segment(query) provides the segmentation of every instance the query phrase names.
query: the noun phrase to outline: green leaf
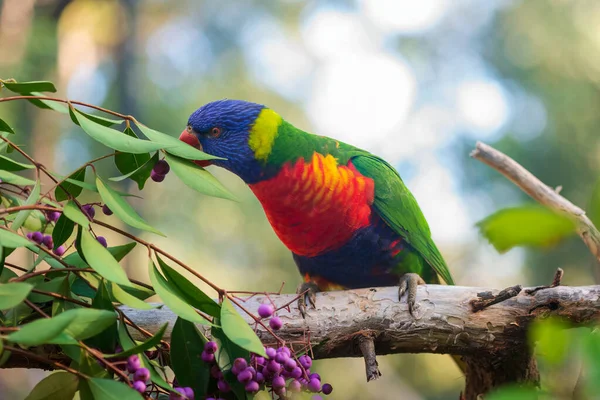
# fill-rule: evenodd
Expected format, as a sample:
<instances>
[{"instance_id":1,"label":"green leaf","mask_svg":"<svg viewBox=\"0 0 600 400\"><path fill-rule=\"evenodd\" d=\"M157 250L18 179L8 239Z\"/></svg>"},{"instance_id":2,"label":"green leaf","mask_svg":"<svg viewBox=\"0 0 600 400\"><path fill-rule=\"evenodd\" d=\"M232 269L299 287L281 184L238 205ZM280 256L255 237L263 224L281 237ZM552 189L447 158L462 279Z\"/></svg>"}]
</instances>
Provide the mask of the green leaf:
<instances>
[{"instance_id":1,"label":"green leaf","mask_svg":"<svg viewBox=\"0 0 600 400\"><path fill-rule=\"evenodd\" d=\"M79 169L69 176L65 182L55 189L55 197L58 202L64 201L69 198L68 192L73 198L77 198L81 193L83 189L81 186L76 184L75 182L84 182L85 178L86 171L86 167L84 167Z\"/></svg>"},{"instance_id":2,"label":"green leaf","mask_svg":"<svg viewBox=\"0 0 600 400\"><path fill-rule=\"evenodd\" d=\"M51 374L39 382L30 393L25 400L68 400L73 399L78 388L79 380L77 376L66 372L60 371Z\"/></svg>"},{"instance_id":3,"label":"green leaf","mask_svg":"<svg viewBox=\"0 0 600 400\"><path fill-rule=\"evenodd\" d=\"M113 320L115 321L110 325L101 333L87 340L86 344L103 352L114 352L118 342L117 320ZM114 314L114 308L108 292L105 279L98 282L98 287L92 302L92 307L101 310L106 310Z\"/></svg>"},{"instance_id":4,"label":"green leaf","mask_svg":"<svg viewBox=\"0 0 600 400\"><path fill-rule=\"evenodd\" d=\"M182 275L168 265L157 255L158 262L161 269L169 283L175 286L178 291L189 304L198 309L214 317L219 317L221 312L221 306L212 299Z\"/></svg>"},{"instance_id":5,"label":"green leaf","mask_svg":"<svg viewBox=\"0 0 600 400\"><path fill-rule=\"evenodd\" d=\"M28 99L29 102L40 108L45 109L50 109L64 114L68 113L68 108L64 102L58 101L48 100L32 99ZM41 96L45 96L45 94L37 91L34 91L29 93L23 93L24 95Z\"/></svg>"},{"instance_id":6,"label":"green leaf","mask_svg":"<svg viewBox=\"0 0 600 400\"><path fill-rule=\"evenodd\" d=\"M529 333L529 337L532 342L532 348L535 348L539 357L552 364L558 364L562 362L569 352L569 338L567 329L570 327L564 322L555 318L550 318L542 320L536 321L532 324Z\"/></svg>"},{"instance_id":7,"label":"green leaf","mask_svg":"<svg viewBox=\"0 0 600 400\"><path fill-rule=\"evenodd\" d=\"M119 181L131 177L131 179L138 183L138 188L142 190L146 181L150 177L150 173L154 164L144 165L152 159L149 153L136 154L119 152L115 156L114 161L116 166L123 175L120 177L110 179L114 181ZM128 127L124 130L124 134L137 139L136 133L130 128ZM158 160L158 152L154 155Z\"/></svg>"},{"instance_id":8,"label":"green leaf","mask_svg":"<svg viewBox=\"0 0 600 400\"><path fill-rule=\"evenodd\" d=\"M207 339L198 330L194 324L181 318L177 318L171 336L171 365L180 386L186 387L187 386L192 387L195 393L206 393L207 386L210 378L210 371L208 365L202 361L201 356Z\"/></svg>"},{"instance_id":9,"label":"green leaf","mask_svg":"<svg viewBox=\"0 0 600 400\"><path fill-rule=\"evenodd\" d=\"M70 323L70 318L60 317L67 313L63 313L57 317L46 319L38 319L21 326L19 331L17 331L12 333L6 338L11 342L17 343L26 346L35 346L50 343L63 342L57 344L70 344L63 340L59 340L64 331Z\"/></svg>"},{"instance_id":10,"label":"green leaf","mask_svg":"<svg viewBox=\"0 0 600 400\"><path fill-rule=\"evenodd\" d=\"M96 179L96 185L102 199L119 219L132 227L151 232L164 236L165 235L145 222L137 213L130 204L125 201L118 193L107 185L98 177Z\"/></svg>"},{"instance_id":11,"label":"green leaf","mask_svg":"<svg viewBox=\"0 0 600 400\"><path fill-rule=\"evenodd\" d=\"M125 286L130 286L132 285L125 272L117 261L106 248L103 247L92 235L87 229L84 229L81 236L81 244L83 255L90 266L104 278L115 283Z\"/></svg>"},{"instance_id":12,"label":"green leaf","mask_svg":"<svg viewBox=\"0 0 600 400\"><path fill-rule=\"evenodd\" d=\"M166 158L172 170L181 180L185 184L191 188L201 193L216 197L232 200L236 200L235 196L228 191L214 176L204 169L190 162L178 157L167 155Z\"/></svg>"},{"instance_id":13,"label":"green leaf","mask_svg":"<svg viewBox=\"0 0 600 400\"><path fill-rule=\"evenodd\" d=\"M57 221L55 226L52 232L52 236L55 249L62 245L67 240L71 237L75 226L74 222L63 214L62 213Z\"/></svg>"},{"instance_id":14,"label":"green leaf","mask_svg":"<svg viewBox=\"0 0 600 400\"><path fill-rule=\"evenodd\" d=\"M48 81L31 81L27 82L3 82L3 85L9 90L16 93L23 94L28 94L32 92L56 92L56 89L53 83Z\"/></svg>"},{"instance_id":15,"label":"green leaf","mask_svg":"<svg viewBox=\"0 0 600 400\"><path fill-rule=\"evenodd\" d=\"M83 115L87 118L99 124L104 126L109 127L114 125L123 123L123 119L111 119L104 117L92 114L86 113L78 109L77 108L77 112ZM72 121L74 123L77 125L80 125L73 111L74 108L69 108L69 114Z\"/></svg>"},{"instance_id":16,"label":"green leaf","mask_svg":"<svg viewBox=\"0 0 600 400\"><path fill-rule=\"evenodd\" d=\"M484 398L487 400L538 400L538 392L536 388L525 386L507 386L491 393Z\"/></svg>"},{"instance_id":17,"label":"green leaf","mask_svg":"<svg viewBox=\"0 0 600 400\"><path fill-rule=\"evenodd\" d=\"M137 123L137 126L143 134L151 140L151 141L163 144L167 152L179 157L191 160L201 160L224 159L203 152L174 137L152 129L142 124Z\"/></svg>"},{"instance_id":18,"label":"green leaf","mask_svg":"<svg viewBox=\"0 0 600 400\"><path fill-rule=\"evenodd\" d=\"M78 340L84 340L97 335L115 323L117 316L114 311L103 310L91 308L78 308L66 311L54 318L67 318L66 313L71 320L65 331L66 334Z\"/></svg>"},{"instance_id":19,"label":"green leaf","mask_svg":"<svg viewBox=\"0 0 600 400\"><path fill-rule=\"evenodd\" d=\"M15 231L15 232L19 230L25 221L29 216L33 210L23 210L18 212L11 226L11 230ZM41 195L41 184L39 180L36 183L27 199L23 205L26 206L31 206L37 203Z\"/></svg>"},{"instance_id":20,"label":"green leaf","mask_svg":"<svg viewBox=\"0 0 600 400\"><path fill-rule=\"evenodd\" d=\"M35 288L42 291L49 292L57 293L60 289L64 282L67 276L63 276L47 281L41 280L40 282L35 284ZM55 300L52 297L45 295L37 293L31 293L28 297L29 300L35 303L41 303Z\"/></svg>"},{"instance_id":21,"label":"green leaf","mask_svg":"<svg viewBox=\"0 0 600 400\"><path fill-rule=\"evenodd\" d=\"M63 209L63 215L68 218L72 221L82 226L82 227L89 228L89 220L87 216L83 213L74 201L70 200L65 205Z\"/></svg>"},{"instance_id":22,"label":"green leaf","mask_svg":"<svg viewBox=\"0 0 600 400\"><path fill-rule=\"evenodd\" d=\"M142 398L141 394L136 391L124 383L107 379L91 378L87 381L90 390L94 397L94 400L139 400Z\"/></svg>"},{"instance_id":23,"label":"green leaf","mask_svg":"<svg viewBox=\"0 0 600 400\"><path fill-rule=\"evenodd\" d=\"M146 153L152 151L158 150L164 147L159 143L154 143L150 141L137 139L124 134L117 130L106 127L91 120L77 110L74 114L82 129L91 137L95 140L115 150L128 153Z\"/></svg>"},{"instance_id":24,"label":"green leaf","mask_svg":"<svg viewBox=\"0 0 600 400\"><path fill-rule=\"evenodd\" d=\"M192 322L206 325L210 323L196 312L193 307L192 307L186 303L173 285L169 284L158 271L151 258L149 261L149 274L152 285L157 294L172 311L180 317Z\"/></svg>"},{"instance_id":25,"label":"green leaf","mask_svg":"<svg viewBox=\"0 0 600 400\"><path fill-rule=\"evenodd\" d=\"M0 310L3 310L15 307L16 306L26 299L33 287L33 286L27 283L17 282L11 282L13 283L0 284Z\"/></svg>"},{"instance_id":26,"label":"green leaf","mask_svg":"<svg viewBox=\"0 0 600 400\"><path fill-rule=\"evenodd\" d=\"M110 283L108 287L109 292L113 301L123 304L136 309L148 310L156 308L150 304L145 302L130 294L122 288L114 283Z\"/></svg>"},{"instance_id":27,"label":"green leaf","mask_svg":"<svg viewBox=\"0 0 600 400\"><path fill-rule=\"evenodd\" d=\"M0 246L11 248L27 247L29 248L36 246L26 238L19 235L15 233L2 228L0 228Z\"/></svg>"},{"instance_id":28,"label":"green leaf","mask_svg":"<svg viewBox=\"0 0 600 400\"><path fill-rule=\"evenodd\" d=\"M124 358L134 354L140 354L150 349L155 347L159 344L163 337L167 327L168 327L168 323L164 323L161 327L154 335L145 341L118 354L105 355L105 358L109 359L114 358Z\"/></svg>"},{"instance_id":29,"label":"green leaf","mask_svg":"<svg viewBox=\"0 0 600 400\"><path fill-rule=\"evenodd\" d=\"M14 131L4 120L0 119L0 132L6 132L12 134L16 133Z\"/></svg>"},{"instance_id":30,"label":"green leaf","mask_svg":"<svg viewBox=\"0 0 600 400\"><path fill-rule=\"evenodd\" d=\"M5 183L10 183L15 185L22 186L34 185L37 182L20 176L4 170L0 170L0 180Z\"/></svg>"},{"instance_id":31,"label":"green leaf","mask_svg":"<svg viewBox=\"0 0 600 400\"><path fill-rule=\"evenodd\" d=\"M225 380L230 384L232 391L236 394L237 398L244 398L245 391L243 385L239 383L235 375L230 371L234 360L238 358L243 358L247 359L251 356L249 352L232 342L224 333L220 327L213 326L211 329L211 335L213 340L217 343L218 347L216 355L216 361L221 371L223 371ZM218 319L215 319L215 324L219 324L222 322Z\"/></svg>"},{"instance_id":32,"label":"green leaf","mask_svg":"<svg viewBox=\"0 0 600 400\"><path fill-rule=\"evenodd\" d=\"M576 225L574 221L567 217L540 206L523 206L521 207L509 208L501 210L481 221L477 225L482 233L499 252L505 252L516 246L552 246L564 238L575 233Z\"/></svg>"},{"instance_id":33,"label":"green leaf","mask_svg":"<svg viewBox=\"0 0 600 400\"><path fill-rule=\"evenodd\" d=\"M256 354L266 357L266 354L263 345L255 333L249 325L236 310L230 300L225 298L221 305L221 318L220 318L222 329L225 334L232 342L245 349Z\"/></svg>"},{"instance_id":34,"label":"green leaf","mask_svg":"<svg viewBox=\"0 0 600 400\"><path fill-rule=\"evenodd\" d=\"M0 155L0 168L1 170L10 171L19 171L27 169L31 169L35 168L35 166L30 164L21 163L13 160L12 159L2 155Z\"/></svg>"}]
</instances>

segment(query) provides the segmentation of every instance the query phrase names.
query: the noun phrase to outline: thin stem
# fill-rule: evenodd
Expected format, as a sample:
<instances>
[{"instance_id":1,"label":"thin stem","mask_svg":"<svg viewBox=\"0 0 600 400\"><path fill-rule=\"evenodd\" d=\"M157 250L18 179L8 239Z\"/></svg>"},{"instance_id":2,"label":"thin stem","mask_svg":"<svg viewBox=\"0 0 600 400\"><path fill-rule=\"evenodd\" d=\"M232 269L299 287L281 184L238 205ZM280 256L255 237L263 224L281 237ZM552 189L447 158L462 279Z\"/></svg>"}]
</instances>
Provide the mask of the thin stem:
<instances>
[{"instance_id":1,"label":"thin stem","mask_svg":"<svg viewBox=\"0 0 600 400\"><path fill-rule=\"evenodd\" d=\"M45 318L49 318L51 317L29 300L25 298L24 302L27 306L31 308L43 317Z\"/></svg>"},{"instance_id":2,"label":"thin stem","mask_svg":"<svg viewBox=\"0 0 600 400\"><path fill-rule=\"evenodd\" d=\"M12 101L19 100L29 100L33 99L51 101L59 102L69 104L69 103L83 106L98 110L103 112L109 114L116 116L125 120L134 120L132 116L125 115L102 107L78 101L66 100L45 96L22 95L20 96L15 96L0 98L0 102Z\"/></svg>"},{"instance_id":3,"label":"thin stem","mask_svg":"<svg viewBox=\"0 0 600 400\"><path fill-rule=\"evenodd\" d=\"M83 307L90 307L90 304L74 299L68 297L57 293L45 291L33 288L30 292L44 295L69 302L75 304L79 305Z\"/></svg>"},{"instance_id":4,"label":"thin stem","mask_svg":"<svg viewBox=\"0 0 600 400\"><path fill-rule=\"evenodd\" d=\"M0 209L0 214L4 214L8 213L8 214L24 210L29 210L52 211L61 211L60 209L50 206L46 206L35 204L33 205L27 205L17 206Z\"/></svg>"},{"instance_id":5,"label":"thin stem","mask_svg":"<svg viewBox=\"0 0 600 400\"><path fill-rule=\"evenodd\" d=\"M54 366L57 369L61 369L73 374L83 379L89 379L88 376L80 372L61 363L57 362L51 360L37 355L31 352L27 351L11 346L5 345L4 349L12 353L19 354L23 355L24 357L32 359L42 363Z\"/></svg>"}]
</instances>

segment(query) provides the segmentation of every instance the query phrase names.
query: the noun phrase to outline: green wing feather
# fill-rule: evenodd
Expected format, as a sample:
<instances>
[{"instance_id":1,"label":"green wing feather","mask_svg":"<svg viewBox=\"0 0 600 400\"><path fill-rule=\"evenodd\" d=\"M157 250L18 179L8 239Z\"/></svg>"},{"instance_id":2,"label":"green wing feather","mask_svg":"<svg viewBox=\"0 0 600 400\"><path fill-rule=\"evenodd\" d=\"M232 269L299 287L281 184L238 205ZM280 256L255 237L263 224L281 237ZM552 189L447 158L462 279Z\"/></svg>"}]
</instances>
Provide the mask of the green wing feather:
<instances>
[{"instance_id":1,"label":"green wing feather","mask_svg":"<svg viewBox=\"0 0 600 400\"><path fill-rule=\"evenodd\" d=\"M375 192L374 207L386 223L406 240L448 285L455 285L447 266L435 243L433 242L428 224L414 197L405 185L397 171L385 161L369 153L365 153L351 157L351 161L358 171L364 175L373 179L375 183Z\"/></svg>"}]
</instances>

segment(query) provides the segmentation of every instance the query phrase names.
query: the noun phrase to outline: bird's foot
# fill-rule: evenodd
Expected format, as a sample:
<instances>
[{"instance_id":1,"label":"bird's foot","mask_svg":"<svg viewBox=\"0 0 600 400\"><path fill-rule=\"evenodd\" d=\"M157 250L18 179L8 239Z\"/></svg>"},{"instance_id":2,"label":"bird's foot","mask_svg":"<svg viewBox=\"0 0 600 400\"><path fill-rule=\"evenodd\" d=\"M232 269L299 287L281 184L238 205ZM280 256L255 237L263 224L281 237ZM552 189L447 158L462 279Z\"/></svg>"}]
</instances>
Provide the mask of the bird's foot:
<instances>
[{"instance_id":1,"label":"bird's foot","mask_svg":"<svg viewBox=\"0 0 600 400\"><path fill-rule=\"evenodd\" d=\"M419 285L424 285L425 281L416 273L406 273L400 277L399 288L398 293L399 301L401 301L402 297L406 292L407 298L408 309L411 316L415 317L414 312L415 305L416 301L417 287Z\"/></svg>"},{"instance_id":2,"label":"bird's foot","mask_svg":"<svg viewBox=\"0 0 600 400\"><path fill-rule=\"evenodd\" d=\"M320 291L316 283L312 281L307 281L309 282L304 282L298 286L296 293L301 295L298 301L298 307L304 319L306 315L306 308L308 303L314 308L316 308L316 293Z\"/></svg>"}]
</instances>

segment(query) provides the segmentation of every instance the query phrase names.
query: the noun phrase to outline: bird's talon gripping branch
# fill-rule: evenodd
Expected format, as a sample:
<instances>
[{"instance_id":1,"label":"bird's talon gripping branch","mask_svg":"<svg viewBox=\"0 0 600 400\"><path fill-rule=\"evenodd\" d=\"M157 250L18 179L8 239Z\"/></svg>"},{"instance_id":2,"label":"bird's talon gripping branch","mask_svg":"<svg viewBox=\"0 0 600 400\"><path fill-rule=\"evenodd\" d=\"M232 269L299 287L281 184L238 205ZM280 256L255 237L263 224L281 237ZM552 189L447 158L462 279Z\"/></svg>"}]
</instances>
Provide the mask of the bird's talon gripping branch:
<instances>
[{"instance_id":1,"label":"bird's talon gripping branch","mask_svg":"<svg viewBox=\"0 0 600 400\"><path fill-rule=\"evenodd\" d=\"M311 308L316 308L316 293L320 291L316 283L310 281L308 282L304 282L298 286L297 290L297 294L302 294L298 300L298 307L304 319L306 316L306 308L307 302L313 307Z\"/></svg>"},{"instance_id":2,"label":"bird's talon gripping branch","mask_svg":"<svg viewBox=\"0 0 600 400\"><path fill-rule=\"evenodd\" d=\"M564 271L560 268L558 268L554 276L553 281L550 285L534 287L526 290L526 294L531 295L535 294L538 291L542 290L556 287L561 285L561 282L564 275Z\"/></svg>"},{"instance_id":3,"label":"bird's talon gripping branch","mask_svg":"<svg viewBox=\"0 0 600 400\"><path fill-rule=\"evenodd\" d=\"M401 301L403 295L407 292L407 301L409 313L414 317L414 309L416 301L417 287L419 285L425 285L425 281L416 273L407 273L402 275L400 279L398 293L399 301Z\"/></svg>"}]
</instances>

